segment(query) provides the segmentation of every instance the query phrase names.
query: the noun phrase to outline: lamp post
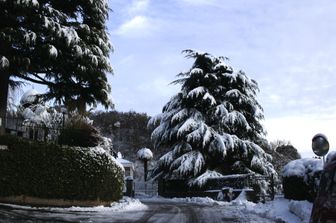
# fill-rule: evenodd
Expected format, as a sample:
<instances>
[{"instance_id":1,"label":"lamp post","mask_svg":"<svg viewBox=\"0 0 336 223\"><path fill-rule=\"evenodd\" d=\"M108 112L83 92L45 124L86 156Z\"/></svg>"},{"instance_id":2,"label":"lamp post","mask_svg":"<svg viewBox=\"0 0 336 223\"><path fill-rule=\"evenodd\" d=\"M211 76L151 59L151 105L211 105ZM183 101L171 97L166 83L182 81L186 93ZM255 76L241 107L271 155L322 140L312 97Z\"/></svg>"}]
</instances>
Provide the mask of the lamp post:
<instances>
[{"instance_id":1,"label":"lamp post","mask_svg":"<svg viewBox=\"0 0 336 223\"><path fill-rule=\"evenodd\" d=\"M153 154L151 150L147 148L144 148L140 149L137 153L138 159L140 159L144 164L144 180L146 183L147 179L147 175L148 169L147 164L148 166L148 161L152 159L153 158Z\"/></svg>"},{"instance_id":2,"label":"lamp post","mask_svg":"<svg viewBox=\"0 0 336 223\"><path fill-rule=\"evenodd\" d=\"M325 155L328 153L329 149L329 143L327 138L324 134L318 133L320 134L316 134L312 139L312 149L314 153L318 156L323 157L322 159L323 161L323 167L325 163Z\"/></svg>"}]
</instances>

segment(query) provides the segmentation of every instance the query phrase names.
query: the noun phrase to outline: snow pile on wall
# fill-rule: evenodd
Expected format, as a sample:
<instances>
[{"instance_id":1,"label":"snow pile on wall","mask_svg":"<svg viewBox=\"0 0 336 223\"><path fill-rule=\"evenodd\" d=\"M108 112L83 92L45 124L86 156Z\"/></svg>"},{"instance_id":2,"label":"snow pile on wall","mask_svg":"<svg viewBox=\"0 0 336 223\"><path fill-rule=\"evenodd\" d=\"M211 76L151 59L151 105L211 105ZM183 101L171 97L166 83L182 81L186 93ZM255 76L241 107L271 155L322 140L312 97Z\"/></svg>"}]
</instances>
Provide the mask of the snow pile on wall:
<instances>
[{"instance_id":1,"label":"snow pile on wall","mask_svg":"<svg viewBox=\"0 0 336 223\"><path fill-rule=\"evenodd\" d=\"M282 176L285 177L297 176L298 177L303 178L306 183L308 179L308 177L313 177L316 172L321 171L322 171L323 167L323 165L322 160L310 158L305 158L303 159L293 160L286 165L283 170Z\"/></svg>"},{"instance_id":2,"label":"snow pile on wall","mask_svg":"<svg viewBox=\"0 0 336 223\"><path fill-rule=\"evenodd\" d=\"M289 208L290 212L294 214L302 220L302 222L309 222L309 220L312 208L312 203L311 203L307 201L290 201L289 204Z\"/></svg>"}]
</instances>

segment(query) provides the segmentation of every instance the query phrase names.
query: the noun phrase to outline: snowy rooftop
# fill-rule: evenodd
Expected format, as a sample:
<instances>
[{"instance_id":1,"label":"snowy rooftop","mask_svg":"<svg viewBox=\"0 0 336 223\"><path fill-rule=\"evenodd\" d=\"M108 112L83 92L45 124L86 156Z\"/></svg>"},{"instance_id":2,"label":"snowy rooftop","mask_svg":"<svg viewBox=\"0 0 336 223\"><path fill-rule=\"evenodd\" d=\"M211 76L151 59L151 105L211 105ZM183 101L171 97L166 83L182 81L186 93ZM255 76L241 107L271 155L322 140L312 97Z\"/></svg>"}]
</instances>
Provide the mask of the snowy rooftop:
<instances>
[{"instance_id":1,"label":"snowy rooftop","mask_svg":"<svg viewBox=\"0 0 336 223\"><path fill-rule=\"evenodd\" d=\"M122 164L132 164L134 163L130 161L122 158L116 158L117 161Z\"/></svg>"}]
</instances>

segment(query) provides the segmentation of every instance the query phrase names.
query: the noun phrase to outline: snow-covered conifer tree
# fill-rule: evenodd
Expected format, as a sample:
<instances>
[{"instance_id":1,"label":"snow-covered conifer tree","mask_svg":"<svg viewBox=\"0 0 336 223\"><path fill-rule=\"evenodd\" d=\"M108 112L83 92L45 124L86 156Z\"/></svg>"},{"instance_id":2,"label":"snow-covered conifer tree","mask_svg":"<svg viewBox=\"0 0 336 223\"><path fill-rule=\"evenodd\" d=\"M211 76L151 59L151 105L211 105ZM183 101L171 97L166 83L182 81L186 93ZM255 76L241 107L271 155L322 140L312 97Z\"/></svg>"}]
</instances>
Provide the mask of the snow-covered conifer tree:
<instances>
[{"instance_id":1,"label":"snow-covered conifer tree","mask_svg":"<svg viewBox=\"0 0 336 223\"><path fill-rule=\"evenodd\" d=\"M47 86L49 91L44 94L44 99L52 99L65 104L71 109L85 110L85 106L100 103L106 107L112 106L109 96L110 88L106 76L106 72L113 72L108 57L112 47L108 38L105 24L108 14L108 5L106 0L83 1L75 0L66 0L62 1L54 0L1 0L0 5L0 117L5 115L7 102L8 86L11 82L18 79Z\"/></svg>"},{"instance_id":2,"label":"snow-covered conifer tree","mask_svg":"<svg viewBox=\"0 0 336 223\"><path fill-rule=\"evenodd\" d=\"M162 113L151 119L148 125L157 125L152 134L152 139L156 147L167 147L172 150L161 157L154 171L154 175L159 175L165 178L176 178L189 179L190 184L202 185L210 178L229 174L242 173L257 173L265 175L276 174L270 162L271 156L267 154L257 145L258 141L263 139L265 134L262 126L259 121L263 118L263 110L256 98L258 86L255 81L247 77L243 71L234 72L232 68L226 64L226 57L215 57L207 53L201 53L186 49L186 58L196 59L190 71L179 74L177 80L172 83L182 84L181 91L171 98L169 102L163 107Z\"/></svg>"}]
</instances>

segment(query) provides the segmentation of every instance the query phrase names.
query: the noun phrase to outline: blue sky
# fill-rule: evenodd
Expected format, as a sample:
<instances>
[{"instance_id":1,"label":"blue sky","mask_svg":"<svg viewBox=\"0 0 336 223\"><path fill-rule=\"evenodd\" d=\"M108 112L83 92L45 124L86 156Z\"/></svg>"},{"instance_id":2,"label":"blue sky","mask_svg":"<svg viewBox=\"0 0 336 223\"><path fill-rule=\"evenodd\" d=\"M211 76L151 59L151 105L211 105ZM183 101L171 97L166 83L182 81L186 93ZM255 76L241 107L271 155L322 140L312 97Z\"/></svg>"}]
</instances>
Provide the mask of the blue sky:
<instances>
[{"instance_id":1,"label":"blue sky","mask_svg":"<svg viewBox=\"0 0 336 223\"><path fill-rule=\"evenodd\" d=\"M258 98L265 111L264 124L270 140L290 140L303 156L312 156L311 147L311 139L315 133L322 132L328 136L332 148L336 147L336 106L336 46L335 42L336 26L336 0L283 0L279 1L259 0L110 0L109 4L113 12L109 15L108 30L115 49L110 59L114 68L114 76L108 77L112 87L112 94L117 110L124 111L134 110L154 115L160 113L163 105L179 90L179 86L168 85L175 79L175 75L190 68L192 61L185 58L181 51L185 49L194 49L207 52L217 56L225 56L230 58L230 64L236 69L241 69L258 82L260 90Z\"/></svg>"}]
</instances>

